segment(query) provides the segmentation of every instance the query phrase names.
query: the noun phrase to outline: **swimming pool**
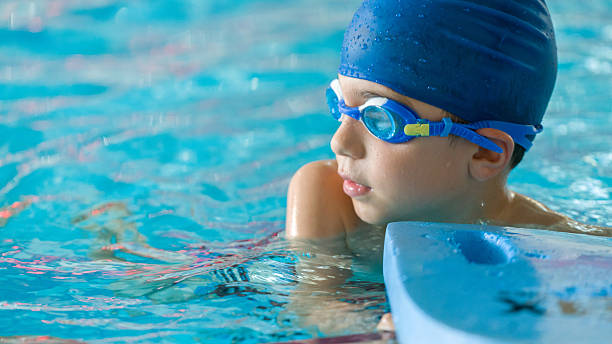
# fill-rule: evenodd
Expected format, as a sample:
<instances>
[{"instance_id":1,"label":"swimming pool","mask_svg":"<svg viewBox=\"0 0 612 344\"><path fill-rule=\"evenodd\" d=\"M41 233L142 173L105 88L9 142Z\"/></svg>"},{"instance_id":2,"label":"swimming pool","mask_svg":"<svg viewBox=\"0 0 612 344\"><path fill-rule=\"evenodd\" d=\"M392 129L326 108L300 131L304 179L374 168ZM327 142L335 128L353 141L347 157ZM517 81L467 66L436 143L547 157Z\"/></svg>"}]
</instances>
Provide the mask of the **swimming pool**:
<instances>
[{"instance_id":1,"label":"swimming pool","mask_svg":"<svg viewBox=\"0 0 612 344\"><path fill-rule=\"evenodd\" d=\"M286 188L293 171L308 161L332 157L328 142L336 126L326 113L322 92L337 68L343 31L359 1L135 1L103 0L84 3L77 1L4 1L0 6L0 196L0 336L42 335L93 342L213 342L256 343L371 332L387 307L381 274L349 254L326 255L311 247L294 248L282 239ZM609 146L612 138L612 0L583 3L556 0L549 3L558 34L560 73L544 125L546 129L509 181L512 187L579 221L611 226L612 153ZM299 290L309 279L295 271L296 260L307 262L316 254L352 276L336 293Z\"/></svg>"}]
</instances>

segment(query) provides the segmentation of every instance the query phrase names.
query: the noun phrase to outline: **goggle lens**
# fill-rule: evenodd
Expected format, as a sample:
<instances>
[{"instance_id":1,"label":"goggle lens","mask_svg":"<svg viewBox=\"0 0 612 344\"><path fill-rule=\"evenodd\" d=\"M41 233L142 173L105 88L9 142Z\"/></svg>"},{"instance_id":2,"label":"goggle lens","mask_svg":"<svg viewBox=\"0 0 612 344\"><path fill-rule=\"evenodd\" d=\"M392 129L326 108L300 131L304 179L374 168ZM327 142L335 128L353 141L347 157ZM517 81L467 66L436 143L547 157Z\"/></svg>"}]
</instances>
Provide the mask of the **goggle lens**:
<instances>
[{"instance_id":1,"label":"goggle lens","mask_svg":"<svg viewBox=\"0 0 612 344\"><path fill-rule=\"evenodd\" d=\"M387 140L392 138L395 134L396 128L397 128L395 118L386 110L378 106L368 106L363 110L362 117L364 123L370 132L380 139Z\"/></svg>"},{"instance_id":2,"label":"goggle lens","mask_svg":"<svg viewBox=\"0 0 612 344\"><path fill-rule=\"evenodd\" d=\"M333 89L331 87L326 90L326 100L331 114L336 120L340 120L341 115L339 107L339 102L338 97Z\"/></svg>"}]
</instances>

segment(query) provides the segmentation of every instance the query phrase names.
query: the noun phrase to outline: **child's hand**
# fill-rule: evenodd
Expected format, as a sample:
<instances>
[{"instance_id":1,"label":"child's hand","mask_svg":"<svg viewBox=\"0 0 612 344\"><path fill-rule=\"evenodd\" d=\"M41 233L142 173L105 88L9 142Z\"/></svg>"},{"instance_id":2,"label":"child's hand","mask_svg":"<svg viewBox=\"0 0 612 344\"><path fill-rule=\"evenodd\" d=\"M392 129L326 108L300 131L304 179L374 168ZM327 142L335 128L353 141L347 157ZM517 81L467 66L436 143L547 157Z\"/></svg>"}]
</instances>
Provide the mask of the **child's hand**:
<instances>
[{"instance_id":1,"label":"child's hand","mask_svg":"<svg viewBox=\"0 0 612 344\"><path fill-rule=\"evenodd\" d=\"M313 336L340 336L354 332L356 328L365 333L373 332L373 325L365 315L364 317L362 306L333 299L333 297L324 295L318 296L293 298L288 308L288 313L293 313L299 315L295 321L295 325L305 329Z\"/></svg>"},{"instance_id":2,"label":"child's hand","mask_svg":"<svg viewBox=\"0 0 612 344\"><path fill-rule=\"evenodd\" d=\"M377 330L380 331L395 331L391 313L385 313L381 318L377 326Z\"/></svg>"}]
</instances>

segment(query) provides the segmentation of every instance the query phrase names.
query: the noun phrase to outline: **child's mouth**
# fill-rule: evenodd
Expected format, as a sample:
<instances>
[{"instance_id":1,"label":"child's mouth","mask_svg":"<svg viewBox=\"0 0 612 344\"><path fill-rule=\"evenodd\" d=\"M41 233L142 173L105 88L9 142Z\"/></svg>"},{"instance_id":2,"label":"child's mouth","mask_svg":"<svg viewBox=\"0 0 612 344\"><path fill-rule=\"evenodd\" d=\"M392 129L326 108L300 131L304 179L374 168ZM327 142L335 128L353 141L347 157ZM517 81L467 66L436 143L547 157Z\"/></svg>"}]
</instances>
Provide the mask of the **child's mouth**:
<instances>
[{"instance_id":1,"label":"child's mouth","mask_svg":"<svg viewBox=\"0 0 612 344\"><path fill-rule=\"evenodd\" d=\"M349 179L345 179L343 185L343 190L349 197L353 198L362 196L366 194L371 191L371 188L367 186L357 183Z\"/></svg>"}]
</instances>

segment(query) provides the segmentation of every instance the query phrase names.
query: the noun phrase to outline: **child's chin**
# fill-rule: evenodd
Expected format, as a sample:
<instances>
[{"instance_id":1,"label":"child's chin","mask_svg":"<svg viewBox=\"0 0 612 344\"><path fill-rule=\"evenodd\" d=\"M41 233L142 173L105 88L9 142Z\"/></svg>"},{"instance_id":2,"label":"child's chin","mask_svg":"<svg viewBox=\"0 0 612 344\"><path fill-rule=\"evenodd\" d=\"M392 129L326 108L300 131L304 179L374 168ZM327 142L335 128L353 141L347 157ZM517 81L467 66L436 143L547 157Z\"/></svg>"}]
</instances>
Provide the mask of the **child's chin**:
<instances>
[{"instance_id":1,"label":"child's chin","mask_svg":"<svg viewBox=\"0 0 612 344\"><path fill-rule=\"evenodd\" d=\"M388 214L381 210L368 204L354 200L353 203L356 215L364 222L372 225L379 226L383 226L391 222L388 218Z\"/></svg>"}]
</instances>

